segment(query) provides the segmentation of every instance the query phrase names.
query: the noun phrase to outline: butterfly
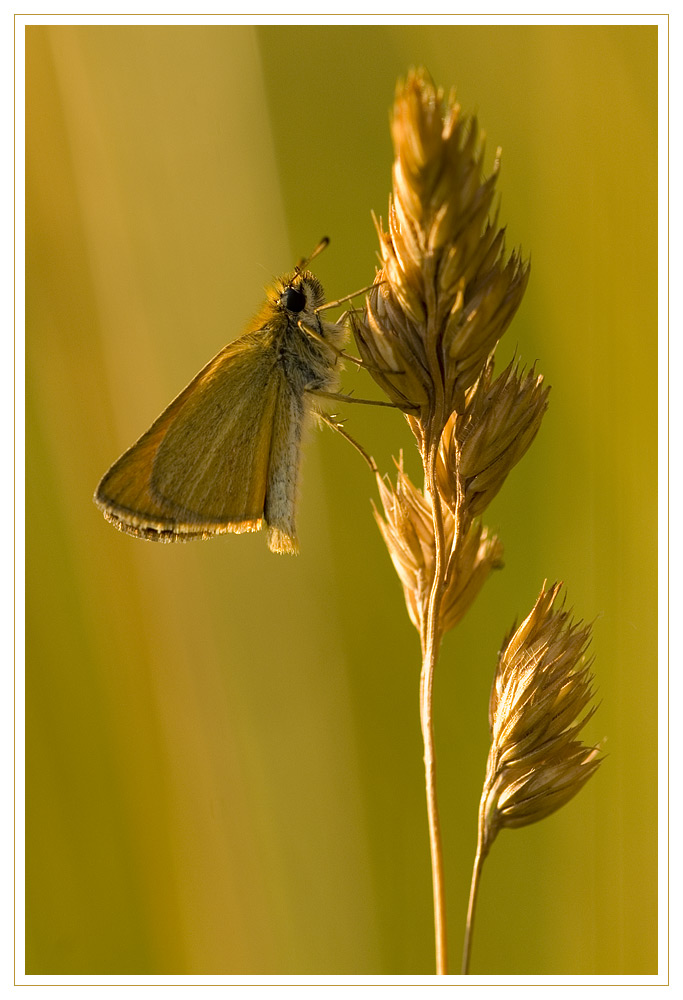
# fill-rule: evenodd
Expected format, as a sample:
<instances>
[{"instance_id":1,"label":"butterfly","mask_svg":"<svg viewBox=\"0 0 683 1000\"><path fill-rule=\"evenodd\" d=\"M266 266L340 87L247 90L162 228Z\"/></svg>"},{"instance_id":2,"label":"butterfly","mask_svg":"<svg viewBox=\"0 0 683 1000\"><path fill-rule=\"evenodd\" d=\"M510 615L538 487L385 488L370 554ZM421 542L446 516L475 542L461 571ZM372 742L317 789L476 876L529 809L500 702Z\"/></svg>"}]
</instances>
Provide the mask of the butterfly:
<instances>
[{"instance_id":1,"label":"butterfly","mask_svg":"<svg viewBox=\"0 0 683 1000\"><path fill-rule=\"evenodd\" d=\"M342 322L328 322L319 315L326 306L322 284L306 266L328 244L325 238L310 257L280 279L268 292L264 305L243 336L227 346L187 385L144 434L110 468L97 487L93 500L115 527L136 537L164 542L204 539L220 533L255 531L267 526L267 544L273 553L297 553L295 510L303 427L314 412L340 431L340 425L319 410L319 397L329 396L361 402L338 394L340 362L348 333ZM353 296L326 305L336 305Z\"/></svg>"}]
</instances>

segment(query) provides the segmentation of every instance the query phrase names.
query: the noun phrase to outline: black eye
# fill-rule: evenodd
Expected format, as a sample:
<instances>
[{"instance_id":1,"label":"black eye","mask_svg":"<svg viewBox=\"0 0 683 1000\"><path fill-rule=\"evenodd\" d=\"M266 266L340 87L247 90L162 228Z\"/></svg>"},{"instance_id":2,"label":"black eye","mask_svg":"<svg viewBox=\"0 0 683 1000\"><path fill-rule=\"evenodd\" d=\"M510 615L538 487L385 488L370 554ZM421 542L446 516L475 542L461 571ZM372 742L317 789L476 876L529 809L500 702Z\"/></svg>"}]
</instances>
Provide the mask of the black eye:
<instances>
[{"instance_id":1,"label":"black eye","mask_svg":"<svg viewBox=\"0 0 683 1000\"><path fill-rule=\"evenodd\" d=\"M285 308L292 312L298 313L304 310L306 303L306 297L302 292L290 286L284 294L281 301Z\"/></svg>"}]
</instances>

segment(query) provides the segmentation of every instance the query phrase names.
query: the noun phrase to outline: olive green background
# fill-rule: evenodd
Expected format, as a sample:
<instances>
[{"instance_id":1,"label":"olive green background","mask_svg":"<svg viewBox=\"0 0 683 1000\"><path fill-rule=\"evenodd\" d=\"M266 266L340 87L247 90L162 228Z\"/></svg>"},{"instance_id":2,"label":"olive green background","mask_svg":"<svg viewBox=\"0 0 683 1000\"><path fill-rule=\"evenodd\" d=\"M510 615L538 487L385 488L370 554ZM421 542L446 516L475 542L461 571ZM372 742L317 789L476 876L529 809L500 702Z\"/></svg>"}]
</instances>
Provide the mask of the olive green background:
<instances>
[{"instance_id":1,"label":"olive green background","mask_svg":"<svg viewBox=\"0 0 683 1000\"><path fill-rule=\"evenodd\" d=\"M484 868L471 967L481 974L654 974L657 970L656 568L657 234L657 28L647 27L114 27L29 27L26 31L27 137L26 972L37 974L430 974L433 970L431 891L418 710L419 643L370 509L376 488L361 460L338 435L315 429L306 448L299 511L300 557L273 557L261 535L230 536L184 546L157 546L123 536L106 524L90 499L100 476L207 360L238 333L263 300L263 286L329 234L333 242L315 266L330 298L373 280L376 244L370 211L386 216L391 160L388 114L397 77L421 63L479 119L487 134L487 170L502 145L501 223L532 260L530 289L498 355L536 362L552 386L550 409L536 441L486 515L505 543L506 568L491 579L463 624L445 640L435 684L435 718L452 967L457 972L488 740L487 703L499 643L513 622L527 614L545 578L563 580L577 616L593 620L599 707L586 739L605 740L606 764L570 805L535 827L501 833ZM398 413L348 406L339 412L387 472L401 447L417 477L413 440ZM344 389L378 394L366 374L346 368Z\"/></svg>"}]
</instances>

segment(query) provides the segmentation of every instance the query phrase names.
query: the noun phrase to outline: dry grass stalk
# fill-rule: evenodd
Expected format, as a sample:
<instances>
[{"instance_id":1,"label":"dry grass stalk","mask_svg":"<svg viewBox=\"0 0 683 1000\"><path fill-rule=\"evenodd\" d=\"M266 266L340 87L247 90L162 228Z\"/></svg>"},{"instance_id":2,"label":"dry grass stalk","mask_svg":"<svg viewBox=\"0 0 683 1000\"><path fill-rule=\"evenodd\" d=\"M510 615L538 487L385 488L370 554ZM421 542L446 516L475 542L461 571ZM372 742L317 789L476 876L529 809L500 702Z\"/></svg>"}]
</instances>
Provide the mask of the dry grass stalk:
<instances>
[{"instance_id":1,"label":"dry grass stalk","mask_svg":"<svg viewBox=\"0 0 683 1000\"><path fill-rule=\"evenodd\" d=\"M596 771L601 762L598 747L584 745L578 736L595 711L595 706L589 707L593 694L592 660L587 659L586 650L590 640L590 627L572 621L569 612L553 607L561 586L557 584L542 590L532 611L522 624L506 641L500 655L489 707L491 743L479 812L478 842L471 887L463 961L463 975L468 971L475 906L482 865L500 829L524 826L546 817L570 800Z\"/></svg>"},{"instance_id":2,"label":"dry grass stalk","mask_svg":"<svg viewBox=\"0 0 683 1000\"><path fill-rule=\"evenodd\" d=\"M437 973L447 973L444 879L437 799L432 706L433 674L443 634L460 621L493 569L502 566L502 544L479 519L535 437L547 407L549 390L533 369L525 373L514 360L496 377L494 351L519 306L528 281L528 266L516 251L506 257L503 231L491 215L499 156L488 179L482 176L484 148L475 118L463 116L452 95L447 100L425 71L416 71L398 84L391 125L395 154L387 230L377 221L382 264L362 315L350 317L362 360L392 402L403 409L416 439L424 470L424 489L414 486L399 461L395 485L377 475L383 511L375 516L402 585L410 619L420 634L422 653L420 703L433 883ZM591 675L584 657L589 632L552 607L559 588L544 589L534 609L501 653L491 704L492 747L480 815L480 838L466 933L465 968L469 957L473 914L481 864L499 828L536 821L566 802L598 768L597 749L583 747L576 737L593 710L578 719L591 697Z\"/></svg>"}]
</instances>

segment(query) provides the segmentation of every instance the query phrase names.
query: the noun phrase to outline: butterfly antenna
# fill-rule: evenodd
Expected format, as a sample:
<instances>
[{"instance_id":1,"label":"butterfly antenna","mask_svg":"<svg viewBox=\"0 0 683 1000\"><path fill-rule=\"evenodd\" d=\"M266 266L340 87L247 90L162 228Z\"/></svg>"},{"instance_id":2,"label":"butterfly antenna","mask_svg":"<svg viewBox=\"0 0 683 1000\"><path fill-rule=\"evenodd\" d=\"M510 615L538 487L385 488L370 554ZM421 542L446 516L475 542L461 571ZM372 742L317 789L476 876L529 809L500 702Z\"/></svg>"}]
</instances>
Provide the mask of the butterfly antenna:
<instances>
[{"instance_id":1,"label":"butterfly antenna","mask_svg":"<svg viewBox=\"0 0 683 1000\"><path fill-rule=\"evenodd\" d=\"M308 258L302 260L295 266L295 272L300 273L307 268L310 263L327 247L330 241L328 237L323 237Z\"/></svg>"}]
</instances>

